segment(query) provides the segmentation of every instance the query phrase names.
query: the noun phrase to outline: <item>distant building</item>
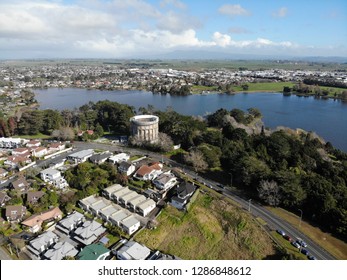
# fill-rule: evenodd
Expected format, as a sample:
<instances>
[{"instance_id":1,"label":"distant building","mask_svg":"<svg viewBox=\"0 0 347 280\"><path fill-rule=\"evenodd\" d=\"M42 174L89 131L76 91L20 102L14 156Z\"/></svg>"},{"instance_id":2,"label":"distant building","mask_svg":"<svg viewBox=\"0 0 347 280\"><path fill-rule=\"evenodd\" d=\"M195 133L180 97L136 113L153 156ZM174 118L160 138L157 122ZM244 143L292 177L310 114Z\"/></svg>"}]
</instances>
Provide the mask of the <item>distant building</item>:
<instances>
[{"instance_id":1,"label":"distant building","mask_svg":"<svg viewBox=\"0 0 347 280\"><path fill-rule=\"evenodd\" d=\"M131 133L133 137L137 137L138 140L144 142L156 143L158 141L159 133L159 117L152 115L137 115L139 116L135 116L130 119L131 125Z\"/></svg>"}]
</instances>

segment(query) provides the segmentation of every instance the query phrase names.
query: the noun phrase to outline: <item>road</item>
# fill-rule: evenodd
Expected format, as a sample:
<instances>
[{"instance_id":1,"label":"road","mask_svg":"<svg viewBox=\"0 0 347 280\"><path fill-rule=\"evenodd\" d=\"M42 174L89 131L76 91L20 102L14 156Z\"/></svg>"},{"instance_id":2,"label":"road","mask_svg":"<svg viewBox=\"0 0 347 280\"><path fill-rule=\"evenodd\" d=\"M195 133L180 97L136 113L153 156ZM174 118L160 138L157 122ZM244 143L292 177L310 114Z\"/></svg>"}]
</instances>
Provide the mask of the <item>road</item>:
<instances>
[{"instance_id":1,"label":"road","mask_svg":"<svg viewBox=\"0 0 347 280\"><path fill-rule=\"evenodd\" d=\"M331 260L335 259L334 257L315 242L305 235L300 231L282 219L275 215L259 204L252 202L250 205L249 199L241 197L237 194L228 189L224 189L217 187L217 182L212 181L202 177L188 167L166 158L164 163L169 164L173 167L177 167L192 177L206 185L213 186L213 188L236 202L247 211L251 205L251 212L253 216L262 218L272 230L280 229L293 238L300 238L307 243L310 254L321 260ZM126 152L132 155L136 155L147 154L156 161L160 161L163 159L162 155L151 152L127 147L115 144L108 144L85 142L73 142L75 150L64 154L60 155L55 158L40 162L37 164L36 168L46 168L52 162L63 158L67 155L83 149L97 149L108 150L112 152L118 151L119 152ZM5 183L7 186L8 182Z\"/></svg>"}]
</instances>

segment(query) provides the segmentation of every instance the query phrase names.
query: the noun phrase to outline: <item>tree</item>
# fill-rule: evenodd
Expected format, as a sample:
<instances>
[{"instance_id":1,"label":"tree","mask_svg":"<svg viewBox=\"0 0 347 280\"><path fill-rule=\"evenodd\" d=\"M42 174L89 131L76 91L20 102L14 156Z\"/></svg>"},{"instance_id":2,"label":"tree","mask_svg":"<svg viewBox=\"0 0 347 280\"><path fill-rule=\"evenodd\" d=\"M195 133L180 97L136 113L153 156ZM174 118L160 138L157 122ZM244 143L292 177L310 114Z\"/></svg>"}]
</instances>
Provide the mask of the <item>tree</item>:
<instances>
[{"instance_id":1,"label":"tree","mask_svg":"<svg viewBox=\"0 0 347 280\"><path fill-rule=\"evenodd\" d=\"M257 189L259 198L271 206L275 206L275 207L279 205L281 201L280 189L278 185L275 181L271 181L264 180L260 181L259 186Z\"/></svg>"},{"instance_id":2,"label":"tree","mask_svg":"<svg viewBox=\"0 0 347 280\"><path fill-rule=\"evenodd\" d=\"M53 131L51 135L53 135L51 136L60 140L73 140L75 136L75 134L72 128L70 127L61 127L60 129L56 130Z\"/></svg>"},{"instance_id":3,"label":"tree","mask_svg":"<svg viewBox=\"0 0 347 280\"><path fill-rule=\"evenodd\" d=\"M185 161L189 164L192 165L196 173L197 172L202 171L206 169L208 166L204 158L204 155L200 152L202 151L192 149L189 153L184 156Z\"/></svg>"}]
</instances>

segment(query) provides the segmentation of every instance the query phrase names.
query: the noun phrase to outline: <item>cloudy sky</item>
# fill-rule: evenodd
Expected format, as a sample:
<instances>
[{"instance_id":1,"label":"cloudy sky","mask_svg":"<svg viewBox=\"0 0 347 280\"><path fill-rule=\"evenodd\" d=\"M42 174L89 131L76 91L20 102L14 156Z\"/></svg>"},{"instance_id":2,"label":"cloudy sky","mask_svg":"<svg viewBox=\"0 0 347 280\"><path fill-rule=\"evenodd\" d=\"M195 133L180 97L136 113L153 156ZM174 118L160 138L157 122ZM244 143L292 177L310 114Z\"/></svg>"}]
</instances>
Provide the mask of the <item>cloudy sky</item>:
<instances>
[{"instance_id":1,"label":"cloudy sky","mask_svg":"<svg viewBox=\"0 0 347 280\"><path fill-rule=\"evenodd\" d=\"M0 59L31 58L133 58L156 56L179 50L195 52L199 50L219 53L285 56L347 56L347 0L239 0L235 1L219 0L192 0L188 1L178 0L0 0Z\"/></svg>"}]
</instances>

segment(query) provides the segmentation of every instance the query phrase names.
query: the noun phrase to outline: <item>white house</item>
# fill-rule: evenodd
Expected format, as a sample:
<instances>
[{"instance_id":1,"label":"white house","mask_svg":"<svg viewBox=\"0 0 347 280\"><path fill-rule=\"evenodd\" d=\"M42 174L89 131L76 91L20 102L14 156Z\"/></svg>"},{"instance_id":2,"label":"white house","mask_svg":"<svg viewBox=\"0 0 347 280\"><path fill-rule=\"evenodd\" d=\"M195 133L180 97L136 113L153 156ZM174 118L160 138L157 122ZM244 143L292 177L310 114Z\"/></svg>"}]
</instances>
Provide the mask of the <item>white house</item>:
<instances>
[{"instance_id":1,"label":"white house","mask_svg":"<svg viewBox=\"0 0 347 280\"><path fill-rule=\"evenodd\" d=\"M48 151L46 147L36 147L38 148L33 148L32 151L32 156L34 156L40 158L48 154Z\"/></svg>"},{"instance_id":2,"label":"white house","mask_svg":"<svg viewBox=\"0 0 347 280\"><path fill-rule=\"evenodd\" d=\"M113 156L111 156L108 160L114 164L119 163L123 161L128 161L130 159L130 155L129 155L125 153L120 153L118 154L117 154Z\"/></svg>"},{"instance_id":3,"label":"white house","mask_svg":"<svg viewBox=\"0 0 347 280\"><path fill-rule=\"evenodd\" d=\"M136 212L145 217L146 216L156 207L156 205L155 201L151 199L148 199L137 205L136 206Z\"/></svg>"},{"instance_id":4,"label":"white house","mask_svg":"<svg viewBox=\"0 0 347 280\"><path fill-rule=\"evenodd\" d=\"M61 177L61 172L55 169L50 168L40 171L41 179L46 182L50 182L55 180Z\"/></svg>"},{"instance_id":5,"label":"white house","mask_svg":"<svg viewBox=\"0 0 347 280\"><path fill-rule=\"evenodd\" d=\"M127 175L128 176L129 176L134 172L136 168L134 164L126 161L122 161L121 163L120 161L118 168L119 172Z\"/></svg>"},{"instance_id":6,"label":"white house","mask_svg":"<svg viewBox=\"0 0 347 280\"><path fill-rule=\"evenodd\" d=\"M144 195L138 194L137 196L133 198L128 200L127 205L127 207L133 211L135 211L137 205L138 205L143 202L147 199Z\"/></svg>"},{"instance_id":7,"label":"white house","mask_svg":"<svg viewBox=\"0 0 347 280\"><path fill-rule=\"evenodd\" d=\"M82 163L84 162L94 154L94 150L92 149L86 149L88 150L84 150L68 155L67 157L68 159L73 161L77 164L78 163Z\"/></svg>"},{"instance_id":8,"label":"white house","mask_svg":"<svg viewBox=\"0 0 347 280\"><path fill-rule=\"evenodd\" d=\"M120 222L126 218L130 216L130 215L125 212L126 211L120 210L116 212L109 216L109 219L110 223L114 225L119 227L120 226Z\"/></svg>"},{"instance_id":9,"label":"white house","mask_svg":"<svg viewBox=\"0 0 347 280\"><path fill-rule=\"evenodd\" d=\"M26 143L30 141L29 140L18 138L12 138L0 137L0 148L5 148L12 149L17 148Z\"/></svg>"},{"instance_id":10,"label":"white house","mask_svg":"<svg viewBox=\"0 0 347 280\"><path fill-rule=\"evenodd\" d=\"M85 245L88 245L94 242L101 234L105 233L106 229L99 223L93 220L94 221L87 221L85 222L74 231L74 238Z\"/></svg>"},{"instance_id":11,"label":"white house","mask_svg":"<svg viewBox=\"0 0 347 280\"><path fill-rule=\"evenodd\" d=\"M149 256L151 252L150 249L145 246L133 241L129 241L121 247L117 252L117 258L120 260L144 260Z\"/></svg>"},{"instance_id":12,"label":"white house","mask_svg":"<svg viewBox=\"0 0 347 280\"><path fill-rule=\"evenodd\" d=\"M41 146L41 141L37 140L30 140L26 145L27 147L32 148Z\"/></svg>"},{"instance_id":13,"label":"white house","mask_svg":"<svg viewBox=\"0 0 347 280\"><path fill-rule=\"evenodd\" d=\"M120 226L124 232L125 232L130 235L131 235L137 231L140 227L140 223L132 214L131 216L124 219L120 222Z\"/></svg>"},{"instance_id":14,"label":"white house","mask_svg":"<svg viewBox=\"0 0 347 280\"><path fill-rule=\"evenodd\" d=\"M179 185L176 190L177 194L177 196L173 196L171 199L171 205L177 208L178 209L183 209L186 204L195 191L196 189L197 188L193 185L189 183L183 183Z\"/></svg>"},{"instance_id":15,"label":"white house","mask_svg":"<svg viewBox=\"0 0 347 280\"><path fill-rule=\"evenodd\" d=\"M134 177L139 180L144 180L144 181L156 179L155 178L162 173L162 169L163 165L159 163L153 163L149 165L143 165L135 172Z\"/></svg>"},{"instance_id":16,"label":"white house","mask_svg":"<svg viewBox=\"0 0 347 280\"><path fill-rule=\"evenodd\" d=\"M115 184L113 185L108 187L103 190L103 194L106 198L111 199L113 199L113 193L118 191L122 189L123 187L119 184Z\"/></svg>"},{"instance_id":17,"label":"white house","mask_svg":"<svg viewBox=\"0 0 347 280\"><path fill-rule=\"evenodd\" d=\"M68 234L75 229L85 221L84 215L78 212L73 212L73 213L64 218L65 219L60 220L56 226L56 228L65 233Z\"/></svg>"},{"instance_id":18,"label":"white house","mask_svg":"<svg viewBox=\"0 0 347 280\"><path fill-rule=\"evenodd\" d=\"M153 183L158 189L163 190L168 190L177 184L177 178L171 173L163 173L153 180Z\"/></svg>"},{"instance_id":19,"label":"white house","mask_svg":"<svg viewBox=\"0 0 347 280\"><path fill-rule=\"evenodd\" d=\"M59 239L57 235L51 231L47 231L33 240L30 241L28 246L27 247L28 250L38 258L39 258L41 254L45 252L48 248L56 243Z\"/></svg>"}]
</instances>

